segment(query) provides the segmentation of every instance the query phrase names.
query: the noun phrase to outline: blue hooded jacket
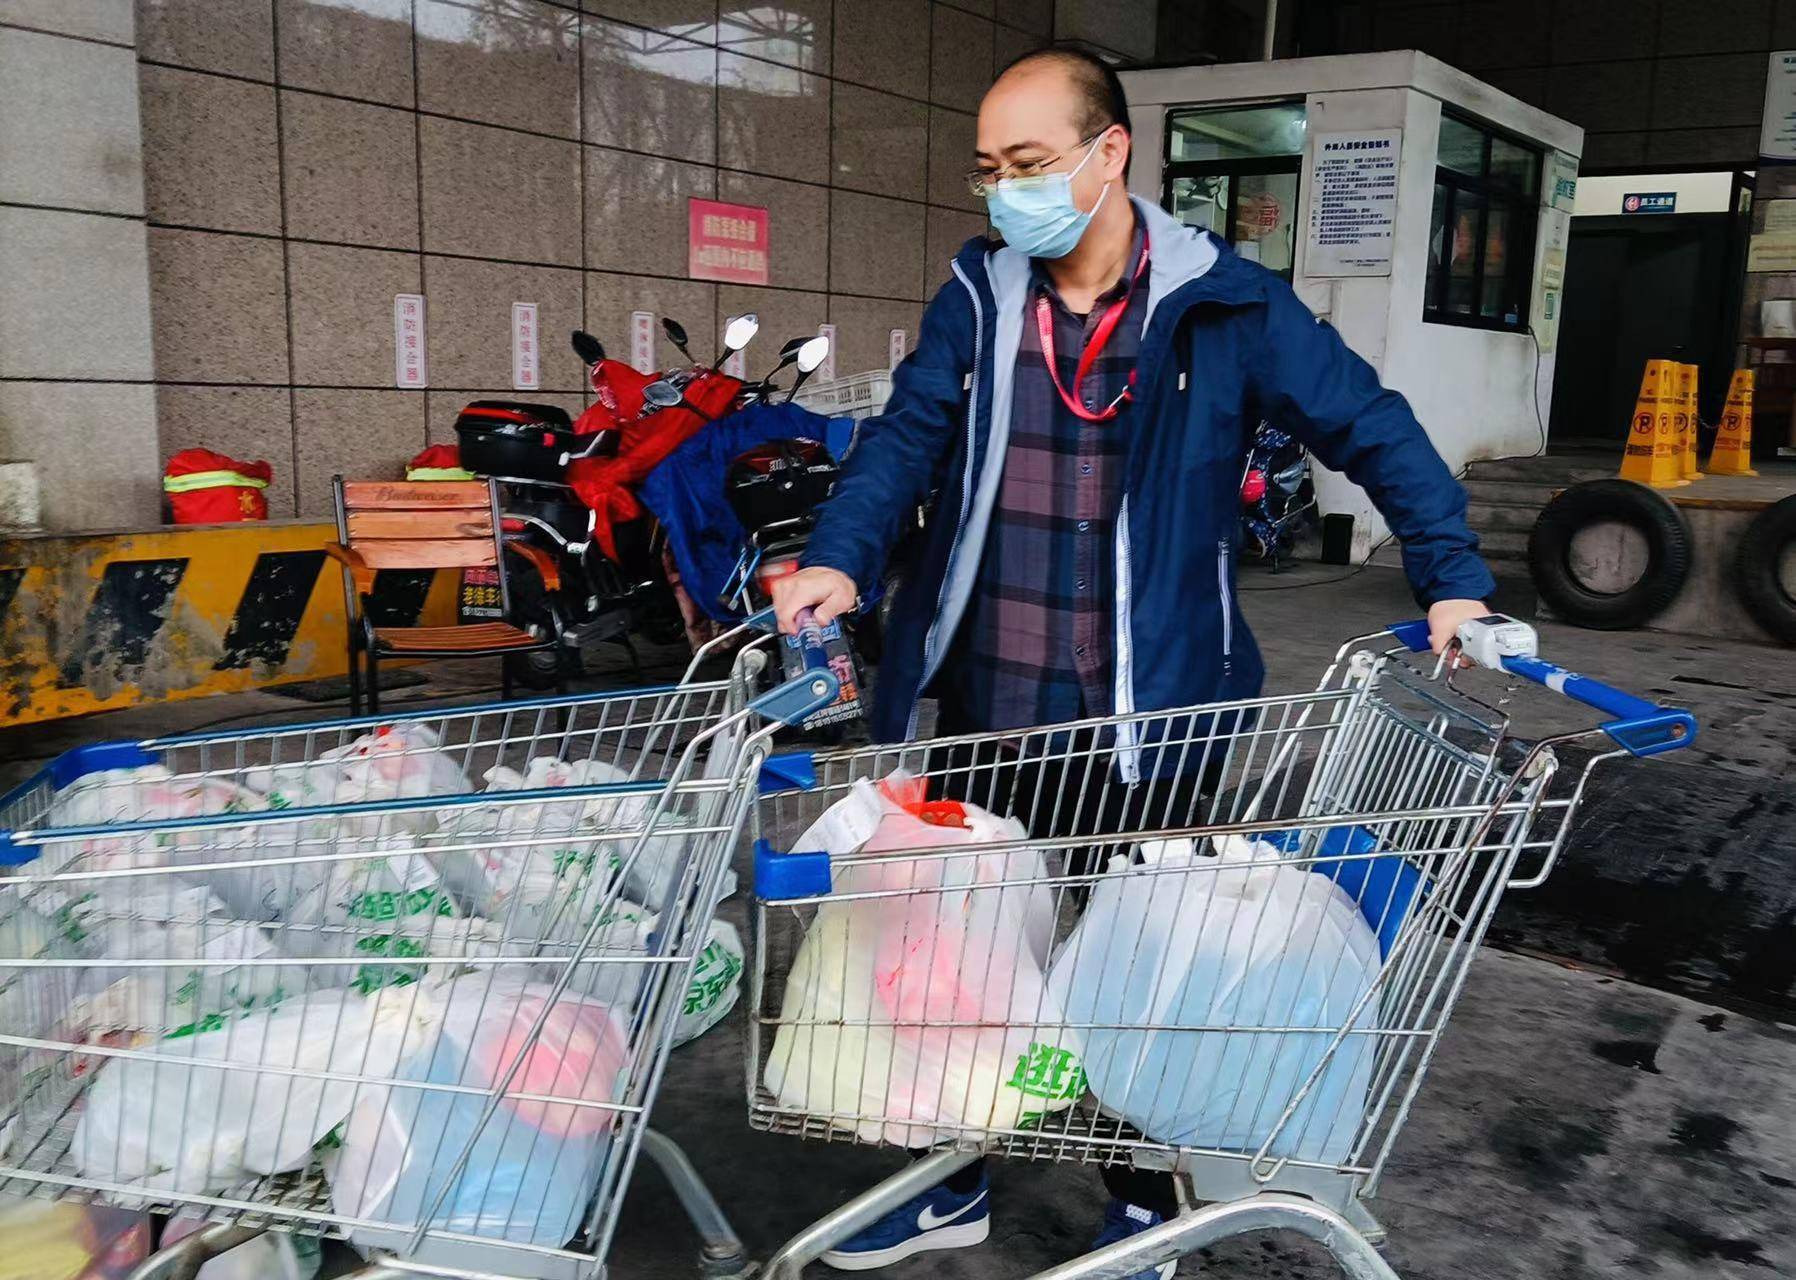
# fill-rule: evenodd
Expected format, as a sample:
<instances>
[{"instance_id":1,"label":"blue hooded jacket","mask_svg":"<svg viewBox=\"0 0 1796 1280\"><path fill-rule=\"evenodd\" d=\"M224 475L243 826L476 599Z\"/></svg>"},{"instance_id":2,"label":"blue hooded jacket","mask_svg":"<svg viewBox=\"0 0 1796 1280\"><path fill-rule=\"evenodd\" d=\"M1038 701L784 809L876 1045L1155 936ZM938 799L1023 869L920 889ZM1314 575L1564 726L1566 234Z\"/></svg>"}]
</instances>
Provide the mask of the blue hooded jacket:
<instances>
[{"instance_id":1,"label":"blue hooded jacket","mask_svg":"<svg viewBox=\"0 0 1796 1280\"><path fill-rule=\"evenodd\" d=\"M1487 598L1495 586L1465 519L1465 496L1400 394L1381 387L1376 374L1275 275L1145 201L1133 201L1150 234L1148 298L1115 539L1114 708L1121 715L1257 696L1265 669L1233 593L1240 477L1254 426L1264 417L1294 433L1321 461L1363 487L1402 544L1405 569L1419 602ZM952 275L925 310L916 348L898 368L884 413L867 421L802 560L844 572L864 594L879 580L907 513L936 490L929 529L893 607L870 728L876 742L915 737L917 705L939 670L972 594L1007 451L1013 378L1031 266L1022 252L975 237L954 258Z\"/></svg>"}]
</instances>

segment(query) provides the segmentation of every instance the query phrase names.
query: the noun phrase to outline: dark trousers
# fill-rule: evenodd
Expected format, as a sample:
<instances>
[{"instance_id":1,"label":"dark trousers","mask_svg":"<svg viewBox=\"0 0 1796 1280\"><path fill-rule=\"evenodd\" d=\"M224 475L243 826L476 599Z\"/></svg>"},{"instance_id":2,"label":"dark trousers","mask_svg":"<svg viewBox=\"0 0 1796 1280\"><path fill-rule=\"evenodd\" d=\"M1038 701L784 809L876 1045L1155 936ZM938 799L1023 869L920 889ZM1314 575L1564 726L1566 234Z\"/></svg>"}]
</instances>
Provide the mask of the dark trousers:
<instances>
[{"instance_id":1,"label":"dark trousers","mask_svg":"<svg viewBox=\"0 0 1796 1280\"><path fill-rule=\"evenodd\" d=\"M1020 820L1035 838L1092 836L1095 843L1067 850L1066 874L1083 875L1101 871L1115 854L1130 854L1132 841L1104 842L1101 838L1119 833L1199 825L1208 821L1207 804L1220 772L1220 759L1172 777L1147 779L1128 787L1116 779L1105 738L1089 729L1051 736L1031 732L1021 756L997 741L953 745L932 753L929 767L937 798L959 799ZM1100 1175L1111 1196L1171 1218L1178 1210L1172 1176L1118 1164L1101 1166ZM964 1193L975 1187L982 1172L981 1161L947 1179L948 1187ZM944 709L942 734L964 731L960 719ZM1081 908L1087 895L1082 887L1071 890Z\"/></svg>"}]
</instances>

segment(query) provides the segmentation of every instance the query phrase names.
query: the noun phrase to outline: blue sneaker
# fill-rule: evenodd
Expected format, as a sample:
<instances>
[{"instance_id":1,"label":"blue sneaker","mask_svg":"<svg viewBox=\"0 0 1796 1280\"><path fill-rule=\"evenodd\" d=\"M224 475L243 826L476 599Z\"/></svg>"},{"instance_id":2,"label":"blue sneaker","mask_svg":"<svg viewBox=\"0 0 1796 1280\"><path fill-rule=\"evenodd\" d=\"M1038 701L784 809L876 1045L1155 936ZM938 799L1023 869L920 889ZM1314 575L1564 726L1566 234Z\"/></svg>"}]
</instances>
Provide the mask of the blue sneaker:
<instances>
[{"instance_id":1,"label":"blue sneaker","mask_svg":"<svg viewBox=\"0 0 1796 1280\"><path fill-rule=\"evenodd\" d=\"M1165 1219L1154 1211L1111 1197L1106 1206L1103 1224L1093 1243L1094 1250L1122 1241L1163 1223ZM1137 1273L1129 1280L1173 1280L1177 1262L1169 1261L1157 1267Z\"/></svg>"},{"instance_id":2,"label":"blue sneaker","mask_svg":"<svg viewBox=\"0 0 1796 1280\"><path fill-rule=\"evenodd\" d=\"M857 1271L882 1268L919 1252L969 1247L984 1242L989 1235L990 1215L987 1178L982 1171L978 1185L971 1193L957 1193L940 1184L896 1208L853 1237L820 1257L823 1263L838 1270Z\"/></svg>"}]
</instances>

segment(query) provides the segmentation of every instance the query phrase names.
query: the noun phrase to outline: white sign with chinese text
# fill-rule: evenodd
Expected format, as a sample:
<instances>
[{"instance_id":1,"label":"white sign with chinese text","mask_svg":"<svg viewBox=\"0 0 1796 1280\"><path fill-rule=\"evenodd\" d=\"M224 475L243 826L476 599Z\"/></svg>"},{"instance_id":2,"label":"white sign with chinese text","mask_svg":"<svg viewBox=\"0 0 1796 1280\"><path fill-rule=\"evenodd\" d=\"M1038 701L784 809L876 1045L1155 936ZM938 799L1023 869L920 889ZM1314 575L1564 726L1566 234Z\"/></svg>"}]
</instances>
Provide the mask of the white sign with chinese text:
<instances>
[{"instance_id":1,"label":"white sign with chinese text","mask_svg":"<svg viewBox=\"0 0 1796 1280\"><path fill-rule=\"evenodd\" d=\"M423 295L397 294L394 301L395 365L395 385L401 388L422 388L428 386L425 333L425 299Z\"/></svg>"},{"instance_id":2,"label":"white sign with chinese text","mask_svg":"<svg viewBox=\"0 0 1796 1280\"><path fill-rule=\"evenodd\" d=\"M631 335L631 367L639 373L648 374L655 371L656 342L654 313L647 311L633 311L631 315L630 331Z\"/></svg>"},{"instance_id":3,"label":"white sign with chinese text","mask_svg":"<svg viewBox=\"0 0 1796 1280\"><path fill-rule=\"evenodd\" d=\"M837 365L837 326L833 324L824 324L819 327L819 335L828 339L829 345L827 356L817 371L815 376L822 382L835 381Z\"/></svg>"},{"instance_id":4,"label":"white sign with chinese text","mask_svg":"<svg viewBox=\"0 0 1796 1280\"><path fill-rule=\"evenodd\" d=\"M1393 128L1315 135L1314 170L1305 274L1314 277L1382 276L1391 274L1399 160L1402 130Z\"/></svg>"},{"instance_id":5,"label":"white sign with chinese text","mask_svg":"<svg viewBox=\"0 0 1796 1280\"><path fill-rule=\"evenodd\" d=\"M1759 152L1762 158L1777 160L1796 160L1796 51L1777 51L1770 53L1762 112Z\"/></svg>"},{"instance_id":6,"label":"white sign with chinese text","mask_svg":"<svg viewBox=\"0 0 1796 1280\"><path fill-rule=\"evenodd\" d=\"M889 334L888 351L888 370L895 370L903 360L907 352L907 335L904 329L892 329Z\"/></svg>"},{"instance_id":7,"label":"white sign with chinese text","mask_svg":"<svg viewBox=\"0 0 1796 1280\"><path fill-rule=\"evenodd\" d=\"M540 337L538 325L538 309L536 303L514 302L512 306L512 344L513 388L517 390L534 390L540 387Z\"/></svg>"}]
</instances>

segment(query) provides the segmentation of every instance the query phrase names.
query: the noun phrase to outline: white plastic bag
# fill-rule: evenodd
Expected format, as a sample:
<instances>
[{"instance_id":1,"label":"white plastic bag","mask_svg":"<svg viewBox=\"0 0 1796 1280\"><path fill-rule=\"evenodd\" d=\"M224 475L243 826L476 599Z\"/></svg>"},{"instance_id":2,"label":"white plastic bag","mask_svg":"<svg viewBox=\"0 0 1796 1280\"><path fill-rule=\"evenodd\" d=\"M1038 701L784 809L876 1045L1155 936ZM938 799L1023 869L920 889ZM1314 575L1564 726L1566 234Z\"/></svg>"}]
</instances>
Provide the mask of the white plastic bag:
<instances>
[{"instance_id":1,"label":"white plastic bag","mask_svg":"<svg viewBox=\"0 0 1796 1280\"><path fill-rule=\"evenodd\" d=\"M1142 866L1118 859L1094 888L1083 917L1054 960L1048 983L1072 1023L1135 1026L1283 1027L1285 1032L1090 1030L1082 1033L1081 1058L1098 1102L1155 1141L1229 1151L1256 1151L1278 1129L1269 1154L1334 1164L1347 1157L1363 1114L1375 1047L1372 1036L1348 1035L1284 1126L1278 1120L1328 1052L1333 1037L1375 982L1381 963L1377 940L1352 899L1327 877L1281 862L1274 848L1231 836L1210 856L1199 856L1190 841L1146 842L1140 848ZM1376 1026L1377 1002L1368 1000L1355 1023L1363 1030Z\"/></svg>"},{"instance_id":2,"label":"white plastic bag","mask_svg":"<svg viewBox=\"0 0 1796 1280\"><path fill-rule=\"evenodd\" d=\"M109 1059L89 1087L69 1151L83 1176L155 1189L197 1193L215 1191L251 1176L298 1170L311 1158L313 1145L344 1120L366 1086L311 1075L321 1071L380 1076L394 1074L404 1056L432 1042L431 1002L415 988L397 988L367 998L339 988L285 1001L270 1010L217 1019L217 1026L152 1042L156 1053L223 1067L128 1059ZM300 1074L267 1073L256 1067L275 1067Z\"/></svg>"},{"instance_id":3,"label":"white plastic bag","mask_svg":"<svg viewBox=\"0 0 1796 1280\"><path fill-rule=\"evenodd\" d=\"M1025 839L1023 826L966 804L931 816L963 815L964 826L935 825L906 810L920 808L920 783L897 774L878 787L863 781L792 846L797 850L894 855L834 870L834 894L890 893L821 904L788 975L781 1022L763 1077L782 1105L816 1116L851 1117L860 1137L916 1147L982 1129L1009 1129L1072 1104L1084 1091L1076 1056L1059 1027L1064 1020L1045 987L1043 972L1053 932L1053 904L1040 851L1025 849L968 857L904 856L907 850Z\"/></svg>"},{"instance_id":4,"label":"white plastic bag","mask_svg":"<svg viewBox=\"0 0 1796 1280\"><path fill-rule=\"evenodd\" d=\"M364 1092L344 1128L340 1147L326 1164L336 1212L414 1228L446 1185L451 1188L432 1228L559 1248L577 1233L598 1180L617 1112L567 1102L615 1102L623 1094L628 1058L625 1030L605 1004L564 994L553 1006L541 1037L531 1048L509 1091L568 1100L564 1102L502 1102L483 1130L461 1175L450 1181L455 1161L476 1129L486 1098L481 1094L402 1088ZM490 1090L501 1079L549 996L549 986L527 983L510 973L467 976L431 992L441 1033L431 1051L408 1058L403 1076L420 1081Z\"/></svg>"},{"instance_id":5,"label":"white plastic bag","mask_svg":"<svg viewBox=\"0 0 1796 1280\"><path fill-rule=\"evenodd\" d=\"M580 963L566 990L610 1005L621 1014L631 1009L647 975L646 964L601 962L621 957L648 957L650 939L660 917L639 904L620 899L605 915L588 954L601 963ZM725 1018L739 1000L744 954L739 932L729 922L713 918L683 995L673 1040L676 1046L692 1040ZM534 966L538 979L552 983L562 965ZM561 952L562 959L572 955L579 936L570 934Z\"/></svg>"}]
</instances>

